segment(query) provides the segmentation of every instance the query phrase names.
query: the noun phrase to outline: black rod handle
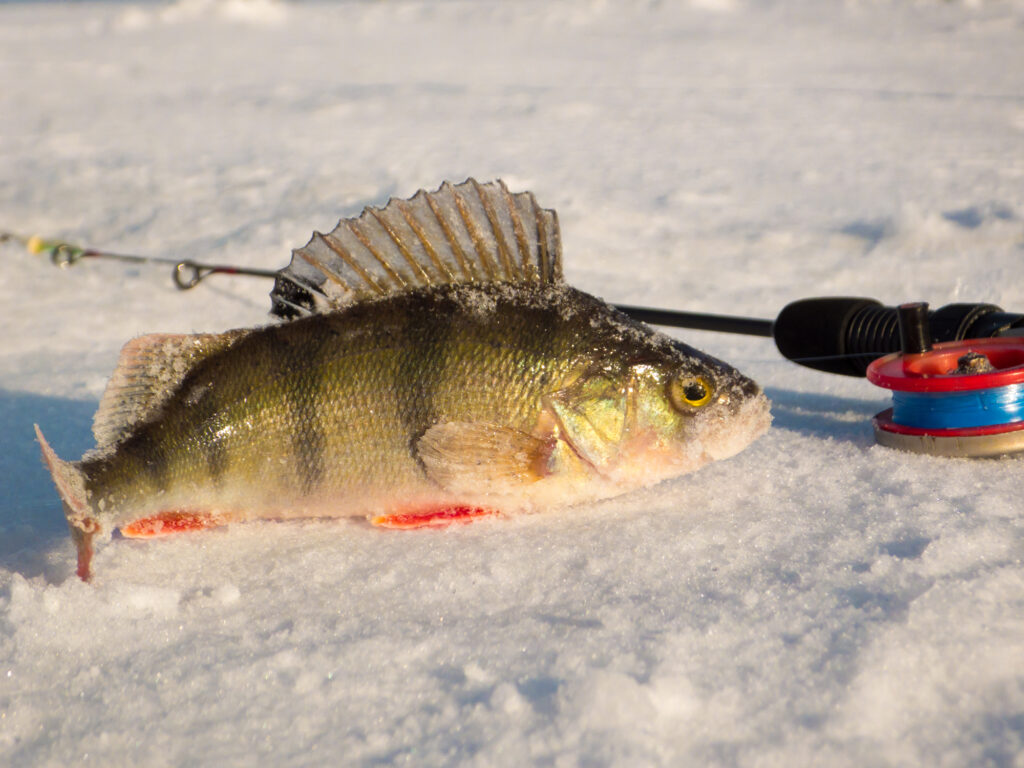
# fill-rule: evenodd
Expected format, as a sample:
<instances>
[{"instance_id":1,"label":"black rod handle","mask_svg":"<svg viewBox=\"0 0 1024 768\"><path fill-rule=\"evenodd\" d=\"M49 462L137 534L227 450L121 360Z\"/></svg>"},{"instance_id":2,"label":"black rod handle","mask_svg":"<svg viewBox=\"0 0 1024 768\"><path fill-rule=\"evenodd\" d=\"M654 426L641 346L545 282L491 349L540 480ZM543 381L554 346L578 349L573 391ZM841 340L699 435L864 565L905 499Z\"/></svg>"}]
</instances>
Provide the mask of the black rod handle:
<instances>
[{"instance_id":1,"label":"black rod handle","mask_svg":"<svg viewBox=\"0 0 1024 768\"><path fill-rule=\"evenodd\" d=\"M901 337L900 308L884 306L874 299L850 297L801 299L786 306L774 323L774 338L781 353L794 362L823 371L859 377L864 376L868 365L877 358L904 349ZM964 339L1024 335L1024 314L1006 312L996 305L981 303L963 303L946 305L936 310L927 310L927 304L921 303L918 308L905 310L909 351L927 351L932 342L959 341Z\"/></svg>"},{"instance_id":2,"label":"black rod handle","mask_svg":"<svg viewBox=\"0 0 1024 768\"><path fill-rule=\"evenodd\" d=\"M695 313L624 305L615 305L618 309L632 318L649 324L768 337L772 337L773 320L723 315Z\"/></svg>"},{"instance_id":3,"label":"black rod handle","mask_svg":"<svg viewBox=\"0 0 1024 768\"><path fill-rule=\"evenodd\" d=\"M859 297L820 297L798 300L787 305L774 320L618 305L618 309L635 319L657 325L773 337L780 352L791 361L822 371L863 378L869 364L879 357L901 350L899 308L884 306L875 299ZM923 309L921 321L929 327L933 341L948 341L999 336L1024 336L1024 314L1006 312L996 305L981 303L948 304L936 310Z\"/></svg>"}]
</instances>

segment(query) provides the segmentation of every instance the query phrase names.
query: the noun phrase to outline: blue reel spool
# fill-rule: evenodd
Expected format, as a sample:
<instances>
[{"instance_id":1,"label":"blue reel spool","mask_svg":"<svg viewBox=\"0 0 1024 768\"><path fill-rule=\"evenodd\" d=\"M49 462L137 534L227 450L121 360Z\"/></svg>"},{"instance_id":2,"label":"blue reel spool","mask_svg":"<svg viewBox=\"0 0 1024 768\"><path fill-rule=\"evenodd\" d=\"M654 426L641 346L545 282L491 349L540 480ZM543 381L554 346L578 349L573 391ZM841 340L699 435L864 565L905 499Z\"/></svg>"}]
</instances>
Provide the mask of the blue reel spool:
<instances>
[{"instance_id":1,"label":"blue reel spool","mask_svg":"<svg viewBox=\"0 0 1024 768\"><path fill-rule=\"evenodd\" d=\"M899 353L880 358L869 365L866 376L870 382L893 391L893 407L878 414L873 421L877 440L880 444L906 451L952 457L978 457L995 456L1024 451L1024 338L979 339L939 343L920 353Z\"/></svg>"}]
</instances>

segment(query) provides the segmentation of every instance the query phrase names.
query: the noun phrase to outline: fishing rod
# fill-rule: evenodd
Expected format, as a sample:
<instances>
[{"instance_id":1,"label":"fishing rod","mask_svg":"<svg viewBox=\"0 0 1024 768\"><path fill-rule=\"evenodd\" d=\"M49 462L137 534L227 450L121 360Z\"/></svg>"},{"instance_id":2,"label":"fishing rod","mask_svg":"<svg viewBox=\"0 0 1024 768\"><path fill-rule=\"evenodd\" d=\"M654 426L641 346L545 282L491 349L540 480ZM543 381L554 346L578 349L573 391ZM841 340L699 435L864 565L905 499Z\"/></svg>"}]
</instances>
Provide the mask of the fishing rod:
<instances>
[{"instance_id":1,"label":"fishing rod","mask_svg":"<svg viewBox=\"0 0 1024 768\"><path fill-rule=\"evenodd\" d=\"M774 320L739 316L692 312L617 304L616 308L636 320L655 325L748 335L772 338L784 357L806 367L847 376L864 377L871 361L901 350L898 308L885 306L875 299L855 297L820 297L797 300L787 305ZM149 256L116 253L37 236L25 237L0 230L0 242L17 241L34 254L48 256L54 265L65 269L87 258L95 258L171 266L174 285L180 290L192 289L211 275L220 274L275 278L278 271ZM993 337L1024 337L1024 314L1004 311L1001 307L987 303L955 303L928 312L927 317L933 341L944 342Z\"/></svg>"},{"instance_id":2,"label":"fishing rod","mask_svg":"<svg viewBox=\"0 0 1024 768\"><path fill-rule=\"evenodd\" d=\"M876 415L873 422L877 443L902 450L946 457L988 457L1024 451L1024 314L1004 311L1001 307L986 303L955 303L931 311L923 301L888 308L875 299L855 297L820 297L797 300L785 306L774 320L623 305L614 305L633 319L656 325L769 337L787 359L816 370L864 378L893 392L893 407ZM211 275L221 274L276 278L279 271L109 252L36 236L26 238L0 230L0 241L18 241L32 253L47 255L55 266L67 268L87 258L172 266L173 283L180 290L190 290Z\"/></svg>"},{"instance_id":3,"label":"fishing rod","mask_svg":"<svg viewBox=\"0 0 1024 768\"><path fill-rule=\"evenodd\" d=\"M214 274L238 275L274 278L277 271L251 268L232 265L209 264L187 259L178 260L169 258L117 253L75 245L64 241L44 239L38 236L24 237L11 232L0 231L0 242L12 241L20 243L32 254L47 255L54 265L61 268L71 267L86 258L97 258L131 263L164 264L172 267L171 278L178 290L190 290L207 277Z\"/></svg>"},{"instance_id":4,"label":"fishing rod","mask_svg":"<svg viewBox=\"0 0 1024 768\"><path fill-rule=\"evenodd\" d=\"M773 338L781 354L793 362L822 371L850 376L864 377L871 362L879 357L902 350L898 307L889 307L874 299L858 297L818 297L797 300L784 307L775 320L683 312L627 306L618 306L623 312L639 320L653 324L760 336ZM997 305L986 303L954 303L926 312L932 342L945 342L994 337L1024 337L1024 314L1005 311Z\"/></svg>"}]
</instances>

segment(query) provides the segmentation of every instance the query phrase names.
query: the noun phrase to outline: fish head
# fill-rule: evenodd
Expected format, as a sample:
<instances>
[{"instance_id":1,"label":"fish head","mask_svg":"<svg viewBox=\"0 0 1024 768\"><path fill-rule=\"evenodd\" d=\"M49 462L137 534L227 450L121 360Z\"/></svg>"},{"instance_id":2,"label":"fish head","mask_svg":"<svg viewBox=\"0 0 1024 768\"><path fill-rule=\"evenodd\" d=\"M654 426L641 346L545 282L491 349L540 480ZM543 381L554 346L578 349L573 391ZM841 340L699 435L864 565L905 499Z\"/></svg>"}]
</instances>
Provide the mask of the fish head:
<instances>
[{"instance_id":1,"label":"fish head","mask_svg":"<svg viewBox=\"0 0 1024 768\"><path fill-rule=\"evenodd\" d=\"M626 405L629 416L620 452L619 471L627 476L655 479L662 479L694 470L708 463L735 455L768 429L771 421L770 404L758 384L729 365L678 342L673 342L673 352L653 361L635 363L629 367L633 402Z\"/></svg>"},{"instance_id":2,"label":"fish head","mask_svg":"<svg viewBox=\"0 0 1024 768\"><path fill-rule=\"evenodd\" d=\"M590 469L618 488L624 490L657 482L695 470L707 463L735 455L768 429L771 421L770 404L758 384L728 365L679 342L669 340L643 352L589 367L573 384L549 402L568 444Z\"/></svg>"}]
</instances>

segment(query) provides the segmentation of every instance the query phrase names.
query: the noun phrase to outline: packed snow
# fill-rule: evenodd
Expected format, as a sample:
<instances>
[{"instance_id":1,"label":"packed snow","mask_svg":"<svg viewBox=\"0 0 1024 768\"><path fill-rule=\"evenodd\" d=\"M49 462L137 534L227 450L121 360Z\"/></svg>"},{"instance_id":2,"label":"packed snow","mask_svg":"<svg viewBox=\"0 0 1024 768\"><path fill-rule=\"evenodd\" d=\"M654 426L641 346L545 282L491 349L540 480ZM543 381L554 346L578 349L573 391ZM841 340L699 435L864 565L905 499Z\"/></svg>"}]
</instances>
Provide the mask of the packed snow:
<instances>
[{"instance_id":1,"label":"packed snow","mask_svg":"<svg viewBox=\"0 0 1024 768\"><path fill-rule=\"evenodd\" d=\"M773 400L774 428L743 453L672 482L586 508L434 531L386 532L356 521L263 522L150 541L115 539L97 553L93 583L79 582L61 508L31 433L37 421L61 457L75 459L92 446L90 422L123 342L145 332L217 331L268 322L267 280L216 276L187 293L174 290L168 268L92 260L61 271L8 243L2 253L0 388L0 765L106 765L849 766L1024 766L1024 459L952 460L899 453L874 444L870 419L889 399L866 381L809 371L782 359L769 339L672 331L759 380ZM502 178L560 213L567 280L610 301L771 318L790 300L813 295L864 295L885 301L985 301L1024 311L1024 3L717 0L666 2L416 0L288 4L266 0L181 0L172 4L0 3L0 227L119 251L278 269L315 229L443 180Z\"/></svg>"}]
</instances>

